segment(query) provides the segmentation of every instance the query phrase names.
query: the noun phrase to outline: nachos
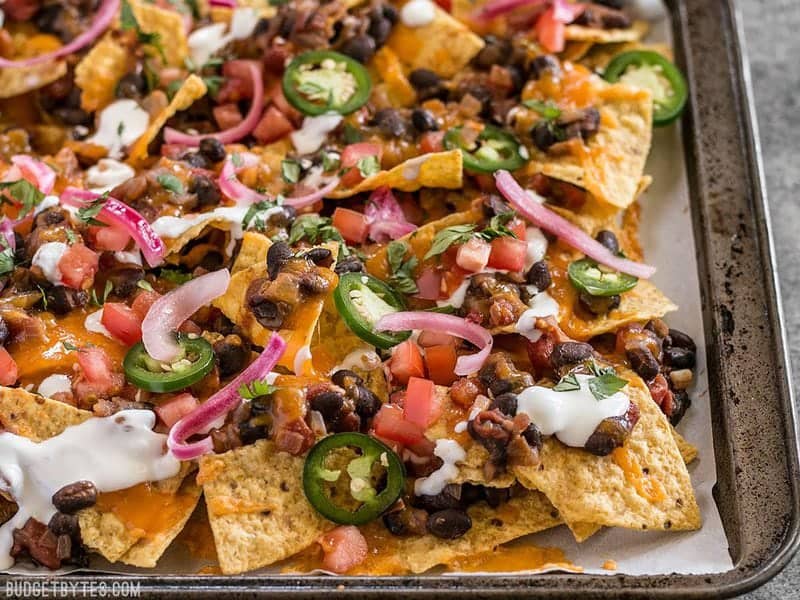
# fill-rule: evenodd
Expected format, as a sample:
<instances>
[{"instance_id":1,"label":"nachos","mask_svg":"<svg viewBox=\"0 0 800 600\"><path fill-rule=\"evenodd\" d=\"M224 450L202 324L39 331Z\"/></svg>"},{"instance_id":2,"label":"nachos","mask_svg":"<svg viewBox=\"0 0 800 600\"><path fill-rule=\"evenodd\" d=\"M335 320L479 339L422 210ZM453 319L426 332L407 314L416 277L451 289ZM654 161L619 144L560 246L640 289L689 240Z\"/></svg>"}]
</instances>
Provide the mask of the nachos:
<instances>
[{"instance_id":1,"label":"nachos","mask_svg":"<svg viewBox=\"0 0 800 600\"><path fill-rule=\"evenodd\" d=\"M212 538L218 570L227 575L262 569L381 575L476 569L495 563L505 570L578 569L559 549L539 549L513 561L512 540L566 526L580 543L604 527L667 531L699 529L702 519L686 466L698 451L674 429L689 407L697 350L693 339L665 322L678 307L654 285L639 240L639 209L651 179L644 171L655 128L677 120L687 98L686 82L665 51L641 43L648 27L607 2L491 0L485 2L375 1L206 2L113 0L85 3L7 0L0 4L0 337L0 565L57 568L92 565L93 558L153 569L175 539Z\"/></svg>"}]
</instances>

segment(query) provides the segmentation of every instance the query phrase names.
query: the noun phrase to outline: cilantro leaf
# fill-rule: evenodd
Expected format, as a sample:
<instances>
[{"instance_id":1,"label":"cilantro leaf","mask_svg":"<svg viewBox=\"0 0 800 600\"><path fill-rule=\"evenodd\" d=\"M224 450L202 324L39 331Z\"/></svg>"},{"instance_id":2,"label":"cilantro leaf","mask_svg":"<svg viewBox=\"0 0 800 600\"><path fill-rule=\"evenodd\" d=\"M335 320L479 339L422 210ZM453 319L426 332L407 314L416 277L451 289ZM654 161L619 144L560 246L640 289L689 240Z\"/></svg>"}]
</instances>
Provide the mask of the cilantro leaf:
<instances>
[{"instance_id":1,"label":"cilantro leaf","mask_svg":"<svg viewBox=\"0 0 800 600\"><path fill-rule=\"evenodd\" d=\"M299 180L301 169L300 165L296 160L290 159L284 159L281 163L281 176L286 183L292 184L296 184Z\"/></svg>"},{"instance_id":2,"label":"cilantro leaf","mask_svg":"<svg viewBox=\"0 0 800 600\"><path fill-rule=\"evenodd\" d=\"M104 194L102 197L94 201L88 206L78 209L77 215L80 220L89 225L104 227L108 225L96 219L97 215L101 212L105 204L107 194Z\"/></svg>"},{"instance_id":3,"label":"cilantro leaf","mask_svg":"<svg viewBox=\"0 0 800 600\"><path fill-rule=\"evenodd\" d=\"M338 169L341 163L340 158L338 154L334 152L322 152L322 166L324 171L327 172L332 171Z\"/></svg>"},{"instance_id":4,"label":"cilantro leaf","mask_svg":"<svg viewBox=\"0 0 800 600\"><path fill-rule=\"evenodd\" d=\"M237 168L241 168L242 167L244 163L242 158L240 154L238 153L233 153L231 156L231 160L233 165Z\"/></svg>"},{"instance_id":5,"label":"cilantro leaf","mask_svg":"<svg viewBox=\"0 0 800 600\"><path fill-rule=\"evenodd\" d=\"M176 194L181 194L185 193L185 189L183 183L174 175L168 173L164 173L157 176L157 182L165 189Z\"/></svg>"},{"instance_id":6,"label":"cilantro leaf","mask_svg":"<svg viewBox=\"0 0 800 600\"><path fill-rule=\"evenodd\" d=\"M103 306L107 299L113 289L113 284L111 280L107 280L105 284L103 293L102 298L98 298L97 294L95 289L92 289L90 299L93 304L97 306Z\"/></svg>"},{"instance_id":7,"label":"cilantro leaf","mask_svg":"<svg viewBox=\"0 0 800 600\"><path fill-rule=\"evenodd\" d=\"M208 90L208 92L212 97L216 97L221 87L225 80L225 78L221 76L217 75L210 75L208 76L203 76L202 79L206 86Z\"/></svg>"},{"instance_id":8,"label":"cilantro leaf","mask_svg":"<svg viewBox=\"0 0 800 600\"><path fill-rule=\"evenodd\" d=\"M561 109L551 101L544 102L537 100L532 99L521 102L524 106L537 112L544 118L548 120L554 120L560 117L562 113Z\"/></svg>"},{"instance_id":9,"label":"cilantro leaf","mask_svg":"<svg viewBox=\"0 0 800 600\"><path fill-rule=\"evenodd\" d=\"M628 384L627 380L622 379L612 372L606 372L600 376L589 379L588 386L595 399L599 401L612 396L624 388Z\"/></svg>"},{"instance_id":10,"label":"cilantro leaf","mask_svg":"<svg viewBox=\"0 0 800 600\"><path fill-rule=\"evenodd\" d=\"M557 392L561 392L576 391L580 390L580 384L575 374L568 374L559 381L557 385L553 389Z\"/></svg>"},{"instance_id":11,"label":"cilantro leaf","mask_svg":"<svg viewBox=\"0 0 800 600\"><path fill-rule=\"evenodd\" d=\"M242 223L242 227L247 230L250 226L251 221L255 218L255 226L257 230L262 231L265 229L265 224L263 219L258 216L259 213L277 207L276 203L268 201L261 201L251 205L244 217Z\"/></svg>"},{"instance_id":12,"label":"cilantro leaf","mask_svg":"<svg viewBox=\"0 0 800 600\"><path fill-rule=\"evenodd\" d=\"M193 277L190 273L186 273L177 269L170 269L162 268L160 272L159 277L173 283L180 285L193 279Z\"/></svg>"},{"instance_id":13,"label":"cilantro leaf","mask_svg":"<svg viewBox=\"0 0 800 600\"><path fill-rule=\"evenodd\" d=\"M418 263L417 257L413 255L406 261L405 257L410 248L406 242L394 241L387 246L387 260L389 264L391 273L389 281L394 288L403 293L412 294L418 292L418 287L413 275Z\"/></svg>"},{"instance_id":14,"label":"cilantro leaf","mask_svg":"<svg viewBox=\"0 0 800 600\"><path fill-rule=\"evenodd\" d=\"M19 218L24 217L40 204L46 195L25 179L21 179L10 182L4 182L0 183L0 191L5 190L10 197L23 206L19 214ZM4 198L2 198L3 203L8 201Z\"/></svg>"},{"instance_id":15,"label":"cilantro leaf","mask_svg":"<svg viewBox=\"0 0 800 600\"><path fill-rule=\"evenodd\" d=\"M74 245L77 241L77 236L75 232L71 229L66 229L65 231L67 236L68 244L70 245Z\"/></svg>"},{"instance_id":16,"label":"cilantro leaf","mask_svg":"<svg viewBox=\"0 0 800 600\"><path fill-rule=\"evenodd\" d=\"M363 136L359 129L354 126L350 123L345 123L343 133L343 137L346 144L351 144L362 141Z\"/></svg>"},{"instance_id":17,"label":"cilantro leaf","mask_svg":"<svg viewBox=\"0 0 800 600\"><path fill-rule=\"evenodd\" d=\"M314 214L310 214L301 216L294 221L291 228L288 241L290 245L304 239L313 244L330 241L344 241L339 231L333 226L330 218L324 217Z\"/></svg>"},{"instance_id":18,"label":"cilantro leaf","mask_svg":"<svg viewBox=\"0 0 800 600\"><path fill-rule=\"evenodd\" d=\"M142 279L137 282L137 287L146 291L153 292L154 290L151 284L147 281L143 279Z\"/></svg>"},{"instance_id":19,"label":"cilantro leaf","mask_svg":"<svg viewBox=\"0 0 800 600\"><path fill-rule=\"evenodd\" d=\"M471 224L457 225L445 228L436 233L431 246L423 260L426 260L444 253L450 246L467 242L474 234L476 226Z\"/></svg>"},{"instance_id":20,"label":"cilantro leaf","mask_svg":"<svg viewBox=\"0 0 800 600\"><path fill-rule=\"evenodd\" d=\"M68 352L77 351L78 347L68 341L62 341L62 345L64 349Z\"/></svg>"},{"instance_id":21,"label":"cilantro leaf","mask_svg":"<svg viewBox=\"0 0 800 600\"><path fill-rule=\"evenodd\" d=\"M13 272L15 266L14 259L14 250L10 247L5 239L0 235L0 241L4 248L0 253L0 275L4 275Z\"/></svg>"},{"instance_id":22,"label":"cilantro leaf","mask_svg":"<svg viewBox=\"0 0 800 600\"><path fill-rule=\"evenodd\" d=\"M244 384L239 387L238 392L242 398L251 400L263 396L267 396L275 392L279 387L270 384L265 380L254 380L248 384Z\"/></svg>"},{"instance_id":23,"label":"cilantro leaf","mask_svg":"<svg viewBox=\"0 0 800 600\"><path fill-rule=\"evenodd\" d=\"M502 237L516 237L513 231L512 231L506 227L507 223L511 221L515 216L514 211L507 211L494 216L491 218L488 226L477 234L481 238L486 241L491 241L494 239Z\"/></svg>"},{"instance_id":24,"label":"cilantro leaf","mask_svg":"<svg viewBox=\"0 0 800 600\"><path fill-rule=\"evenodd\" d=\"M358 160L357 167L362 177L366 178L380 172L380 165L377 156L368 156Z\"/></svg>"}]
</instances>

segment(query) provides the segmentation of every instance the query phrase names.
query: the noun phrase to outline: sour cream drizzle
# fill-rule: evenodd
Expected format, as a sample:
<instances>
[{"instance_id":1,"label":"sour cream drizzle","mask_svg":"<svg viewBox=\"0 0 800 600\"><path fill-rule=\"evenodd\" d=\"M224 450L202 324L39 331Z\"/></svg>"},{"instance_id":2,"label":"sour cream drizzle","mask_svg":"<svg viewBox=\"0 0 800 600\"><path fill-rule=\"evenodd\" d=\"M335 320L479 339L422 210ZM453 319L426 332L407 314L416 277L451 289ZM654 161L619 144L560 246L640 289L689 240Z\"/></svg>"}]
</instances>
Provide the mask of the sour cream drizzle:
<instances>
[{"instance_id":1,"label":"sour cream drizzle","mask_svg":"<svg viewBox=\"0 0 800 600\"><path fill-rule=\"evenodd\" d=\"M121 99L107 106L99 115L99 122L96 133L85 141L108 148L109 157L118 158L122 155L122 149L131 144L144 134L149 124L149 114L132 99Z\"/></svg>"},{"instance_id":2,"label":"sour cream drizzle","mask_svg":"<svg viewBox=\"0 0 800 600\"><path fill-rule=\"evenodd\" d=\"M18 506L18 512L0 528L0 569L9 568L14 562L10 554L13 542L13 530L22 527L30 517L46 524L57 511L51 501L52 495L66 485L82 480L92 481L99 492L109 492L128 488L143 482L158 481L174 476L179 472L180 464L170 453L164 453L166 436L153 432L155 413L143 410L126 410L105 418L91 418L81 424L67 428L59 435L39 443L8 432L0 433L0 491L14 499Z\"/></svg>"},{"instance_id":3,"label":"sour cream drizzle","mask_svg":"<svg viewBox=\"0 0 800 600\"><path fill-rule=\"evenodd\" d=\"M420 27L428 25L435 19L435 5L429 0L412 0L404 5L401 11L401 22L408 27Z\"/></svg>"},{"instance_id":4,"label":"sour cream drizzle","mask_svg":"<svg viewBox=\"0 0 800 600\"><path fill-rule=\"evenodd\" d=\"M434 496L440 493L448 483L452 482L458 476L458 469L455 463L462 462L466 459L466 453L462 447L454 440L448 439L438 439L433 453L444 461L442 466L427 477L420 478L415 481L415 494L419 496L424 495L429 495Z\"/></svg>"},{"instance_id":5,"label":"sour cream drizzle","mask_svg":"<svg viewBox=\"0 0 800 600\"><path fill-rule=\"evenodd\" d=\"M529 416L532 422L536 424L544 435L554 435L564 444L574 447L583 447L598 425L606 418L620 416L626 413L630 405L629 397L622 390L607 398L600 400L596 399L588 387L588 382L593 376L578 374L576 378L580 386L580 390L558 392L546 387L534 386L527 388L518 395L517 413L523 413Z\"/></svg>"}]
</instances>

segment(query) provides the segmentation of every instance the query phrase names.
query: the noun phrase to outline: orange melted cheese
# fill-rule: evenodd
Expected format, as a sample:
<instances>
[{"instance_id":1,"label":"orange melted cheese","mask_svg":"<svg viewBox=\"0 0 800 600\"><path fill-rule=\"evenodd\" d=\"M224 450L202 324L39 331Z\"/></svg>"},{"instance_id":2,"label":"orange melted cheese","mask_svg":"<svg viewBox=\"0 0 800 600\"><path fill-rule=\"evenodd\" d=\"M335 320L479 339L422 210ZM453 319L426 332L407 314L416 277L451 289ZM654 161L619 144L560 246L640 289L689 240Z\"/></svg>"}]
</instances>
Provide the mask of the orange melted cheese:
<instances>
[{"instance_id":1,"label":"orange melted cheese","mask_svg":"<svg viewBox=\"0 0 800 600\"><path fill-rule=\"evenodd\" d=\"M563 109L580 109L592 106L597 103L599 85L596 77L587 68L577 64L565 62L560 74L545 73L540 79L528 81L522 93L522 100L554 101Z\"/></svg>"},{"instance_id":2,"label":"orange melted cheese","mask_svg":"<svg viewBox=\"0 0 800 600\"><path fill-rule=\"evenodd\" d=\"M648 473L645 473L635 456L625 447L618 447L612 452L612 456L615 462L624 472L627 482L635 488L640 495L651 503L659 502L666 499L666 494L662 483L657 479Z\"/></svg>"},{"instance_id":3,"label":"orange melted cheese","mask_svg":"<svg viewBox=\"0 0 800 600\"><path fill-rule=\"evenodd\" d=\"M55 373L69 374L77 360L75 353L67 350L64 346L65 342L77 347L82 347L90 344L101 348L107 353L115 367L120 367L128 348L122 344L103 335L87 331L84 322L89 311L77 310L64 317L57 317L47 312L38 315L44 323L45 329L44 339L30 338L22 342L12 344L7 348L18 365L20 385L38 384L46 377Z\"/></svg>"},{"instance_id":4,"label":"orange melted cheese","mask_svg":"<svg viewBox=\"0 0 800 600\"><path fill-rule=\"evenodd\" d=\"M543 548L521 544L513 546L501 546L493 550L457 559L447 566L447 572L491 572L496 573L526 571L539 571L547 569L555 569L579 572L583 570L568 561L563 551L558 548Z\"/></svg>"},{"instance_id":5,"label":"orange melted cheese","mask_svg":"<svg viewBox=\"0 0 800 600\"><path fill-rule=\"evenodd\" d=\"M143 483L123 490L100 493L95 507L102 512L111 512L120 519L128 530L146 538L151 538L158 534L168 530L181 520L190 506L195 502L195 498L188 494L175 494L162 492L155 489L149 483Z\"/></svg>"}]
</instances>

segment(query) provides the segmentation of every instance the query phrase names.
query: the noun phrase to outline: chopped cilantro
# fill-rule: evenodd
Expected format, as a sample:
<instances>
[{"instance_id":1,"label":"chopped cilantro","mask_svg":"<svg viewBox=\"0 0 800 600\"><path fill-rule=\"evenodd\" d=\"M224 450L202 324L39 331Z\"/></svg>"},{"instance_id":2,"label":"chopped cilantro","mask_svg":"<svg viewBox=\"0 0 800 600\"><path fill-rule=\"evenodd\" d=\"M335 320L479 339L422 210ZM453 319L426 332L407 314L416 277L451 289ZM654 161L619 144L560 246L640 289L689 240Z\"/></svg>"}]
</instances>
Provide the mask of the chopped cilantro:
<instances>
[{"instance_id":1,"label":"chopped cilantro","mask_svg":"<svg viewBox=\"0 0 800 600\"><path fill-rule=\"evenodd\" d=\"M25 216L41 203L45 196L41 191L32 184L26 180L21 179L16 181L6 182L0 182L0 191L5 190L8 195L18 203L22 205L22 209L19 214L19 219ZM0 203L9 201L4 196L0 199Z\"/></svg>"},{"instance_id":2,"label":"chopped cilantro","mask_svg":"<svg viewBox=\"0 0 800 600\"><path fill-rule=\"evenodd\" d=\"M337 153L333 152L322 152L322 164L324 172L329 172L338 169L341 163L340 157Z\"/></svg>"},{"instance_id":3,"label":"chopped cilantro","mask_svg":"<svg viewBox=\"0 0 800 600\"><path fill-rule=\"evenodd\" d=\"M183 194L185 190L183 183L174 175L168 173L164 173L157 176L157 182L165 189L176 194Z\"/></svg>"},{"instance_id":4,"label":"chopped cilantro","mask_svg":"<svg viewBox=\"0 0 800 600\"><path fill-rule=\"evenodd\" d=\"M531 99L523 101L522 104L526 107L538 112L542 117L548 120L554 120L560 117L562 111L551 101L545 102Z\"/></svg>"},{"instance_id":5,"label":"chopped cilantro","mask_svg":"<svg viewBox=\"0 0 800 600\"><path fill-rule=\"evenodd\" d=\"M251 400L259 397L271 395L279 388L270 384L265 380L256 380L249 383L241 385L238 389L238 393L242 398Z\"/></svg>"},{"instance_id":6,"label":"chopped cilantro","mask_svg":"<svg viewBox=\"0 0 800 600\"><path fill-rule=\"evenodd\" d=\"M162 268L160 272L159 277L173 283L180 285L193 279L193 276L189 273L184 272L177 269L172 269Z\"/></svg>"},{"instance_id":7,"label":"chopped cilantro","mask_svg":"<svg viewBox=\"0 0 800 600\"><path fill-rule=\"evenodd\" d=\"M418 287L413 275L418 263L417 257L413 255L406 261L405 257L410 248L406 242L394 241L387 246L387 260L389 264L391 273L389 281L394 288L403 293L412 294L418 292Z\"/></svg>"},{"instance_id":8,"label":"chopped cilantro","mask_svg":"<svg viewBox=\"0 0 800 600\"><path fill-rule=\"evenodd\" d=\"M432 245L424 257L424 261L444 253L450 246L467 242L474 234L476 226L471 224L457 225L445 228L436 233Z\"/></svg>"},{"instance_id":9,"label":"chopped cilantro","mask_svg":"<svg viewBox=\"0 0 800 600\"><path fill-rule=\"evenodd\" d=\"M491 218L488 226L477 234L477 235L487 242L500 237L517 237L511 230L506 227L507 223L511 221L516 214L512 211L507 211L494 216Z\"/></svg>"},{"instance_id":10,"label":"chopped cilantro","mask_svg":"<svg viewBox=\"0 0 800 600\"><path fill-rule=\"evenodd\" d=\"M356 127L349 123L345 123L343 133L343 137L346 144L351 144L356 143L362 141L363 137L361 132Z\"/></svg>"},{"instance_id":11,"label":"chopped cilantro","mask_svg":"<svg viewBox=\"0 0 800 600\"><path fill-rule=\"evenodd\" d=\"M343 241L341 234L332 224L332 219L313 214L299 216L293 223L290 232L288 243L293 244L303 239L313 244L330 241Z\"/></svg>"},{"instance_id":12,"label":"chopped cilantro","mask_svg":"<svg viewBox=\"0 0 800 600\"><path fill-rule=\"evenodd\" d=\"M78 347L68 341L62 341L62 345L64 349L68 352L77 351Z\"/></svg>"},{"instance_id":13,"label":"chopped cilantro","mask_svg":"<svg viewBox=\"0 0 800 600\"><path fill-rule=\"evenodd\" d=\"M154 290L151 284L147 281L143 279L142 279L137 282L137 287L146 291L153 292Z\"/></svg>"},{"instance_id":14,"label":"chopped cilantro","mask_svg":"<svg viewBox=\"0 0 800 600\"><path fill-rule=\"evenodd\" d=\"M92 202L89 206L78 209L77 215L80 220L89 225L105 227L107 224L95 218L103 209L108 194L106 193L100 198Z\"/></svg>"},{"instance_id":15,"label":"chopped cilantro","mask_svg":"<svg viewBox=\"0 0 800 600\"><path fill-rule=\"evenodd\" d=\"M13 272L15 266L14 259L14 251L10 246L5 238L0 234L0 245L3 249L0 253L0 275L4 275Z\"/></svg>"},{"instance_id":16,"label":"chopped cilantro","mask_svg":"<svg viewBox=\"0 0 800 600\"><path fill-rule=\"evenodd\" d=\"M580 384L575 374L573 373L567 375L561 379L558 383L553 389L558 392L576 391L580 389Z\"/></svg>"},{"instance_id":17,"label":"chopped cilantro","mask_svg":"<svg viewBox=\"0 0 800 600\"><path fill-rule=\"evenodd\" d=\"M367 156L357 161L357 167L362 177L366 178L379 172L380 172L380 165L377 156Z\"/></svg>"},{"instance_id":18,"label":"chopped cilantro","mask_svg":"<svg viewBox=\"0 0 800 600\"><path fill-rule=\"evenodd\" d=\"M92 289L91 296L91 302L97 306L103 306L107 299L113 289L113 283L108 279L105 284L103 293L102 298L98 298L97 294L95 289Z\"/></svg>"},{"instance_id":19,"label":"chopped cilantro","mask_svg":"<svg viewBox=\"0 0 800 600\"><path fill-rule=\"evenodd\" d=\"M68 244L71 245L75 244L77 240L77 236L75 232L71 229L66 229L65 231L67 236Z\"/></svg>"},{"instance_id":20,"label":"chopped cilantro","mask_svg":"<svg viewBox=\"0 0 800 600\"><path fill-rule=\"evenodd\" d=\"M277 203L266 201L261 201L251 205L244 217L242 223L242 227L247 230L250 226L252 220L255 219L254 225L257 230L262 231L267 227L262 217L259 216L259 213L276 207Z\"/></svg>"},{"instance_id":21,"label":"chopped cilantro","mask_svg":"<svg viewBox=\"0 0 800 600\"><path fill-rule=\"evenodd\" d=\"M284 181L290 184L296 184L299 180L301 169L300 165L295 159L284 159L281 163L281 174Z\"/></svg>"}]
</instances>

